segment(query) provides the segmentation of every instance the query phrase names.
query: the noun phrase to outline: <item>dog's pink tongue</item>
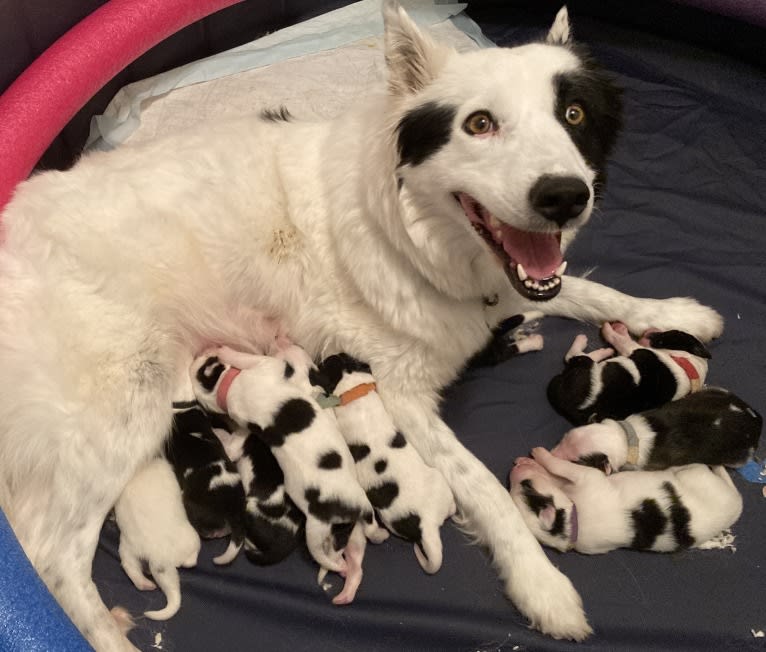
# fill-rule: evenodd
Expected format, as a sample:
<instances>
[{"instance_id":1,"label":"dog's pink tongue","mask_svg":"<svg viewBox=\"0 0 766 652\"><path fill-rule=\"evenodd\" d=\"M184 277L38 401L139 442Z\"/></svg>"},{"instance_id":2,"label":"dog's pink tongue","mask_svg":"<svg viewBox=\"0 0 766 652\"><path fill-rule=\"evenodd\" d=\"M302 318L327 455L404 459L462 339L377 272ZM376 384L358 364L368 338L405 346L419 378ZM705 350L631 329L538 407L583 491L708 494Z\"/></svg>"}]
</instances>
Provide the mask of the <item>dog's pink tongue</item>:
<instances>
[{"instance_id":1,"label":"dog's pink tongue","mask_svg":"<svg viewBox=\"0 0 766 652\"><path fill-rule=\"evenodd\" d=\"M522 231L504 223L501 227L503 248L513 261L522 265L529 276L534 279L540 280L550 278L563 261L558 235L553 233L541 233Z\"/></svg>"}]
</instances>

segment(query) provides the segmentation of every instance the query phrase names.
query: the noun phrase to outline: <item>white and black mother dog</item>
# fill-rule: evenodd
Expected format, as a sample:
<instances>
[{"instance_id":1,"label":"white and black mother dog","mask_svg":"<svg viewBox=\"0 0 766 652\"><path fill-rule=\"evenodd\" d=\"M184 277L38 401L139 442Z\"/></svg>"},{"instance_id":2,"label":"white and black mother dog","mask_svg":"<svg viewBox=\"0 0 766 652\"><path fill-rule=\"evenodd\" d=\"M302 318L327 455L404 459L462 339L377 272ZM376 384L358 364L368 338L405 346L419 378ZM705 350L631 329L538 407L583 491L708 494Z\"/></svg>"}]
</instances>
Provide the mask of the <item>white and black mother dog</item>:
<instances>
[{"instance_id":1,"label":"white and black mother dog","mask_svg":"<svg viewBox=\"0 0 766 652\"><path fill-rule=\"evenodd\" d=\"M590 217L620 123L621 97L607 74L570 42L568 16L561 10L545 42L459 53L431 41L394 1L384 5L387 84L337 119L317 123L252 117L206 125L143 145L84 156L70 171L42 173L20 185L3 215L5 241L0 257L0 487L2 506L28 556L72 620L97 650L132 649L100 598L91 578L91 565L103 519L134 472L160 449L170 428L173 384L185 356L216 342L256 351L263 343L246 316L248 307L269 313L316 359L342 350L369 363L380 395L397 427L427 462L445 475L469 532L487 548L513 602L537 629L553 637L581 640L591 632L579 595L567 578L550 563L499 480L465 448L439 416L440 392L490 339L487 302L498 319L530 310L596 322L620 320L634 333L678 328L706 341L722 333L722 317L690 298L637 299L582 278L562 277L563 251Z\"/></svg>"}]
</instances>

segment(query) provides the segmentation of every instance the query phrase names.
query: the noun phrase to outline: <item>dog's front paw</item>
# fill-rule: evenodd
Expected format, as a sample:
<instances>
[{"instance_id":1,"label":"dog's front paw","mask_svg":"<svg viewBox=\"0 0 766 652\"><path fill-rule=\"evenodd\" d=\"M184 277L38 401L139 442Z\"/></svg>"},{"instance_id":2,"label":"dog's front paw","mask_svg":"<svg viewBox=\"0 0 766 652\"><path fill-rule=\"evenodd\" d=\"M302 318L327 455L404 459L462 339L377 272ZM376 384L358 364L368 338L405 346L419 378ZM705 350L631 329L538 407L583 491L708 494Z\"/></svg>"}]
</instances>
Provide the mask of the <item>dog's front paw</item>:
<instances>
[{"instance_id":1,"label":"dog's front paw","mask_svg":"<svg viewBox=\"0 0 766 652\"><path fill-rule=\"evenodd\" d=\"M644 300L630 312L629 318L623 320L633 334L640 335L650 328L655 328L663 331L675 329L683 331L692 335L704 342L709 341L721 335L724 327L723 317L715 310L702 304L690 297L675 297L662 300Z\"/></svg>"},{"instance_id":2,"label":"dog's front paw","mask_svg":"<svg viewBox=\"0 0 766 652\"><path fill-rule=\"evenodd\" d=\"M586 618L580 597L568 578L550 563L525 565L523 569L514 579L514 590L508 587L513 601L524 615L530 620L530 626L555 639L565 639L581 641L590 635L593 631Z\"/></svg>"}]
</instances>

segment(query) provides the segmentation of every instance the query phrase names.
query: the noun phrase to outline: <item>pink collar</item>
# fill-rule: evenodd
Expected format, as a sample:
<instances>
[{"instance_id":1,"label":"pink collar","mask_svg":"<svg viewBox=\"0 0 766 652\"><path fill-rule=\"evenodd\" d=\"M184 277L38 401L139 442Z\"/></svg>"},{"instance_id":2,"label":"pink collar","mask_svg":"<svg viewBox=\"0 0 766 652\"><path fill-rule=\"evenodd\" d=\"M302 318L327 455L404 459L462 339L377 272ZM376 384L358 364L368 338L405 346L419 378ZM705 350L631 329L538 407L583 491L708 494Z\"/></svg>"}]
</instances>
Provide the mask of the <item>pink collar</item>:
<instances>
[{"instance_id":1,"label":"pink collar","mask_svg":"<svg viewBox=\"0 0 766 652\"><path fill-rule=\"evenodd\" d=\"M240 369L231 366L224 374L219 384L217 392L216 399L218 406L224 413L228 413L227 404L227 397L231 384L241 371Z\"/></svg>"},{"instance_id":2,"label":"pink collar","mask_svg":"<svg viewBox=\"0 0 766 652\"><path fill-rule=\"evenodd\" d=\"M683 369L690 381L691 387L691 391L694 392L700 389L701 385L699 374L693 364L686 358L678 356L674 356L670 355L671 359Z\"/></svg>"}]
</instances>

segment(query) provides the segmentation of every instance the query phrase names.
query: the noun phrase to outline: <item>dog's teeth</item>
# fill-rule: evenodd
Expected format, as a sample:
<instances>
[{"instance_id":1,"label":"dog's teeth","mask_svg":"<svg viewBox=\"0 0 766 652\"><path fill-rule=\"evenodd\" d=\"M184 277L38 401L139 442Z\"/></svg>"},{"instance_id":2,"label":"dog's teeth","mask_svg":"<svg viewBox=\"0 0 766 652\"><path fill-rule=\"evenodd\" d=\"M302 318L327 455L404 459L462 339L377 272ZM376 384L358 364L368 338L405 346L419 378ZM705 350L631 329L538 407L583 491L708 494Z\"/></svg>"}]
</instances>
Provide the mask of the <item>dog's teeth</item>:
<instances>
[{"instance_id":1,"label":"dog's teeth","mask_svg":"<svg viewBox=\"0 0 766 652\"><path fill-rule=\"evenodd\" d=\"M528 279L528 275L522 265L519 263L517 266L516 271L519 279L523 282L527 280Z\"/></svg>"},{"instance_id":2,"label":"dog's teeth","mask_svg":"<svg viewBox=\"0 0 766 652\"><path fill-rule=\"evenodd\" d=\"M557 276L552 280L553 286L559 285L561 282L561 278Z\"/></svg>"},{"instance_id":3,"label":"dog's teeth","mask_svg":"<svg viewBox=\"0 0 766 652\"><path fill-rule=\"evenodd\" d=\"M486 220L491 229L496 230L496 232L500 232L500 223L498 219L493 215L489 213L487 220Z\"/></svg>"},{"instance_id":4,"label":"dog's teeth","mask_svg":"<svg viewBox=\"0 0 766 652\"><path fill-rule=\"evenodd\" d=\"M528 288L532 288L533 286L533 281L529 279L528 279L524 281L524 285Z\"/></svg>"},{"instance_id":5,"label":"dog's teeth","mask_svg":"<svg viewBox=\"0 0 766 652\"><path fill-rule=\"evenodd\" d=\"M567 261L563 261L559 267L555 270L555 274L560 277L563 276L567 267Z\"/></svg>"}]
</instances>

